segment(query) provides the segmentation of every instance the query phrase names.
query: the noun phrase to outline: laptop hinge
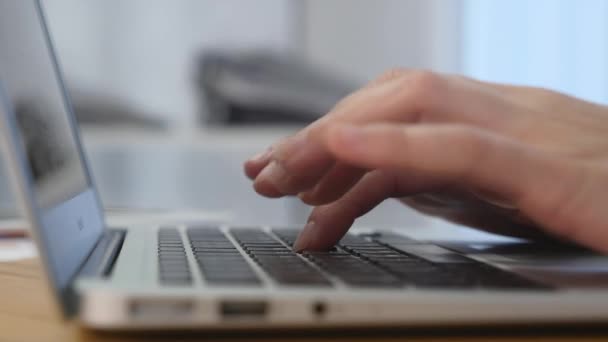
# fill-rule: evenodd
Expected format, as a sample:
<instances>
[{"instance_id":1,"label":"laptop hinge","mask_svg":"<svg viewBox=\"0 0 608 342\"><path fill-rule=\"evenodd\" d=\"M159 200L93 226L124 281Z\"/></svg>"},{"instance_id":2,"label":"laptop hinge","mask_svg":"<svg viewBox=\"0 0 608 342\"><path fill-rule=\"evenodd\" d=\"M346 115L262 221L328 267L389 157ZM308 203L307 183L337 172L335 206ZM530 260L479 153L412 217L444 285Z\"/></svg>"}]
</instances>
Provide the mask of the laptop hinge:
<instances>
[{"instance_id":1,"label":"laptop hinge","mask_svg":"<svg viewBox=\"0 0 608 342\"><path fill-rule=\"evenodd\" d=\"M107 229L102 236L78 273L78 277L106 277L111 274L113 267L121 249L126 233L126 231L121 229Z\"/></svg>"}]
</instances>

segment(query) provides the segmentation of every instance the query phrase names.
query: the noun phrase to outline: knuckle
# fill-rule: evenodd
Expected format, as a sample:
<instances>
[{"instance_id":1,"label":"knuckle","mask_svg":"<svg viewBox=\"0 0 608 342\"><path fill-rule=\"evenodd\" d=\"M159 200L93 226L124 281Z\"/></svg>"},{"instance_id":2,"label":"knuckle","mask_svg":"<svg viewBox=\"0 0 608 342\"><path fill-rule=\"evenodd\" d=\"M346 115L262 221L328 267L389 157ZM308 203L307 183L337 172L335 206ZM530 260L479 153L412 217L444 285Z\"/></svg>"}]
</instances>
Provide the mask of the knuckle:
<instances>
[{"instance_id":1,"label":"knuckle","mask_svg":"<svg viewBox=\"0 0 608 342\"><path fill-rule=\"evenodd\" d=\"M400 91L407 97L408 101L411 101L419 111L423 111L429 109L433 102L433 99L436 98L441 91L443 86L443 79L439 74L429 71L421 70L419 71L411 72L406 79L404 78L400 87Z\"/></svg>"},{"instance_id":2,"label":"knuckle","mask_svg":"<svg viewBox=\"0 0 608 342\"><path fill-rule=\"evenodd\" d=\"M441 80L441 76L431 71L425 70L420 70L410 74L408 82L410 84L410 88L415 90L423 94L431 93L438 89L439 84Z\"/></svg>"},{"instance_id":3,"label":"knuckle","mask_svg":"<svg viewBox=\"0 0 608 342\"><path fill-rule=\"evenodd\" d=\"M475 176L475 172L480 164L487 162L494 147L494 143L477 129L470 127L462 126L453 127L454 146L459 146L462 151L461 167L456 170L457 175L458 177L469 178Z\"/></svg>"},{"instance_id":4,"label":"knuckle","mask_svg":"<svg viewBox=\"0 0 608 342\"><path fill-rule=\"evenodd\" d=\"M560 185L546 190L545 194L546 199L543 203L541 211L541 215L558 236L580 241L588 240L589 235L593 232L588 228L595 228L593 224L581 224L589 206L589 194L592 193L595 185L593 178L586 167L577 167L567 162L563 162L559 171L554 171L554 174L559 175Z\"/></svg>"},{"instance_id":5,"label":"knuckle","mask_svg":"<svg viewBox=\"0 0 608 342\"><path fill-rule=\"evenodd\" d=\"M463 141L464 145L469 149L469 152L472 158L477 161L481 160L487 155L487 151L489 148L489 144L488 139L486 139L475 129L470 128L466 127L460 127L457 129L458 134L458 138Z\"/></svg>"},{"instance_id":6,"label":"knuckle","mask_svg":"<svg viewBox=\"0 0 608 342\"><path fill-rule=\"evenodd\" d=\"M273 184L276 189L283 194L288 195L294 195L302 191L302 180L300 176L293 172L290 172L284 165L279 163L285 172L277 179L273 179Z\"/></svg>"},{"instance_id":7,"label":"knuckle","mask_svg":"<svg viewBox=\"0 0 608 342\"><path fill-rule=\"evenodd\" d=\"M395 68L392 68L385 71L378 77L371 82L370 81L370 85L376 85L384 83L388 81L390 81L401 78L407 75L410 71L404 68L400 68L399 67Z\"/></svg>"}]
</instances>

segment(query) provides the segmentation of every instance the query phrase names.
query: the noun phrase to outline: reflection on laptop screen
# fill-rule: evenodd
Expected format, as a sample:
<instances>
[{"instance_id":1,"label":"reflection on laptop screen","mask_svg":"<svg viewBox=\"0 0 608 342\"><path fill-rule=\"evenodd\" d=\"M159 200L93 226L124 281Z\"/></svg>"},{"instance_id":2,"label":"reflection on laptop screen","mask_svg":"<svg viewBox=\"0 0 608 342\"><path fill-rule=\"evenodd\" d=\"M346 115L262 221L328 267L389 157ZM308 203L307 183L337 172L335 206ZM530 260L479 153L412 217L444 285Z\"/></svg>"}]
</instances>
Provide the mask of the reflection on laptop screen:
<instances>
[{"instance_id":1,"label":"reflection on laptop screen","mask_svg":"<svg viewBox=\"0 0 608 342\"><path fill-rule=\"evenodd\" d=\"M36 196L40 207L49 207L70 198L86 189L88 183L75 142L60 84L58 80L36 10L32 1L9 1L2 3L0 11L0 74L6 92L15 110L36 190Z\"/></svg>"},{"instance_id":2,"label":"reflection on laptop screen","mask_svg":"<svg viewBox=\"0 0 608 342\"><path fill-rule=\"evenodd\" d=\"M17 157L13 166L24 182L24 191L30 222L41 249L41 257L47 266L49 277L54 287L60 294L69 293L70 281L90 252L103 232L104 226L101 208L81 155L81 150L71 109L65 95L60 76L37 0L17 0L13 1L0 1L0 89L4 106L0 106L0 112L5 112L4 122L11 130L5 133L15 147L14 153Z\"/></svg>"}]
</instances>

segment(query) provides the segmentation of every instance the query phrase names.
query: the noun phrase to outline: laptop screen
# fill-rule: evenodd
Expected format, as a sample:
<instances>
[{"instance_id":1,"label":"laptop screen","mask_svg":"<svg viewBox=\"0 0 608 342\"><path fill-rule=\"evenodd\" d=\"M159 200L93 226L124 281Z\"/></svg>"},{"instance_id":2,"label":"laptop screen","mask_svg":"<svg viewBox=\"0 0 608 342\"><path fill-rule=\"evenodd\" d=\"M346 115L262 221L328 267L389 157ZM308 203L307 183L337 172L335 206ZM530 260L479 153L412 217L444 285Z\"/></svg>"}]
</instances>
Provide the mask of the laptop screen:
<instances>
[{"instance_id":1,"label":"laptop screen","mask_svg":"<svg viewBox=\"0 0 608 342\"><path fill-rule=\"evenodd\" d=\"M2 79L15 111L35 185L38 199L42 207L47 207L67 199L84 190L87 186L86 175L82 168L77 148L70 126L63 94L58 83L53 64L36 12L31 10L4 11L0 15L0 36L3 43L0 52L0 59L2 63ZM13 7L32 7L31 1L16 1L8 3ZM1 26L6 25L12 25L10 29Z\"/></svg>"},{"instance_id":2,"label":"laptop screen","mask_svg":"<svg viewBox=\"0 0 608 342\"><path fill-rule=\"evenodd\" d=\"M13 129L12 140L17 147L22 167L19 172L24 178L26 198L38 240L42 246L42 256L50 271L55 287L59 289L65 287L93 246L103 227L96 196L84 163L72 112L66 96L38 1L32 0L0 1L0 89L4 94L5 106L0 108L10 114L9 124Z\"/></svg>"}]
</instances>

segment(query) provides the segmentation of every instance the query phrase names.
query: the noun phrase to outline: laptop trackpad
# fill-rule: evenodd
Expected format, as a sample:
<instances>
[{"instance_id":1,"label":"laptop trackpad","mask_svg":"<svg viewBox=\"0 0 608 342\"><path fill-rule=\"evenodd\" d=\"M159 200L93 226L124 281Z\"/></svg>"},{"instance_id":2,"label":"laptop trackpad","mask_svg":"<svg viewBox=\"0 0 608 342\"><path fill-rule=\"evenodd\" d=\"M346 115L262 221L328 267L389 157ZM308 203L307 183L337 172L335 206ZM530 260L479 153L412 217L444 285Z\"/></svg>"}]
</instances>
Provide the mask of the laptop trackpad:
<instances>
[{"instance_id":1,"label":"laptop trackpad","mask_svg":"<svg viewBox=\"0 0 608 342\"><path fill-rule=\"evenodd\" d=\"M598 288L604 288L608 287L608 257L604 256L587 256L585 257L564 257L563 259L545 260L528 258L528 260L520 259L516 261L507 263L497 263L505 266L510 270L529 278L561 287Z\"/></svg>"},{"instance_id":2,"label":"laptop trackpad","mask_svg":"<svg viewBox=\"0 0 608 342\"><path fill-rule=\"evenodd\" d=\"M439 243L445 247L459 252L476 259L500 266L528 278L559 287L590 288L608 288L608 256L600 255L576 246L545 244L530 242L489 243L461 243Z\"/></svg>"}]
</instances>

